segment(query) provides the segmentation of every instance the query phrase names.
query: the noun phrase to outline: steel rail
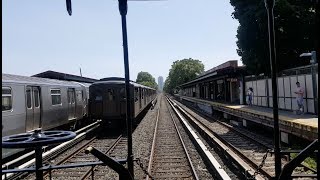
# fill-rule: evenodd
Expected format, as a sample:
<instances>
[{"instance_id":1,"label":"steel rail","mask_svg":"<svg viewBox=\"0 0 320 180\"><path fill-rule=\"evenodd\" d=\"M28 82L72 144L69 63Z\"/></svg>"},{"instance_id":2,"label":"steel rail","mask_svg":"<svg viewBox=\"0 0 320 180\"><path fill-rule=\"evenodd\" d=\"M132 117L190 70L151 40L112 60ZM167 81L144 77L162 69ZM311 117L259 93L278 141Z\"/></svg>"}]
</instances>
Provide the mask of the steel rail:
<instances>
[{"instance_id":1,"label":"steel rail","mask_svg":"<svg viewBox=\"0 0 320 180\"><path fill-rule=\"evenodd\" d=\"M185 145L180 133L178 128L174 120L174 118L171 111L170 112L170 108L168 108L171 118L172 121L175 127L177 133L179 137L181 143L183 147L184 151L186 155L190 166L192 170L193 177L197 180L199 180L199 178L196 172L190 157ZM172 106L174 105L170 104L172 108L174 107ZM168 99L167 100L168 102Z\"/></svg>"},{"instance_id":2,"label":"steel rail","mask_svg":"<svg viewBox=\"0 0 320 180\"><path fill-rule=\"evenodd\" d=\"M254 174L254 173L253 169L257 170L258 166L253 161L241 153L237 148L232 145L228 143L204 124L195 118L183 109L180 105L176 104L176 106L183 115L188 118L193 125L197 127L207 135L211 138L211 140L221 148L225 153L227 155L232 159L247 173L249 173L253 178ZM261 173L266 176L266 177L271 178L270 174L263 170L261 170ZM265 179L260 175L259 174L254 177L257 179Z\"/></svg>"},{"instance_id":3,"label":"steel rail","mask_svg":"<svg viewBox=\"0 0 320 180\"><path fill-rule=\"evenodd\" d=\"M171 118L171 120L174 126L174 129L177 134L179 138L176 140L180 141L182 148L182 150L186 156L187 162L188 163L190 168L191 168L191 175L194 179L198 180L199 179L192 162L185 145L177 126L174 120L173 116L171 112L168 107L168 110ZM153 160L155 152L155 148L157 139L158 131L158 125L160 113L162 97L161 96L158 112L156 124L152 146L150 158L148 168L148 173L150 174L151 172ZM149 176L147 175L146 179L149 179Z\"/></svg>"},{"instance_id":4,"label":"steel rail","mask_svg":"<svg viewBox=\"0 0 320 180\"><path fill-rule=\"evenodd\" d=\"M227 128L232 131L234 131L243 137L255 142L260 145L264 147L266 148L264 149L273 149L272 145L269 145L268 143L260 141L260 140L250 136L251 135L246 134L226 123L216 119L212 119L212 117L202 112L195 108L188 105L183 105L194 111L198 113L199 116L204 116L208 118L213 120L219 124ZM318 172L314 169L309 167L303 163L300 166L305 169L308 169L305 171L309 171L308 170L314 173ZM301 174L300 173L301 177L310 176L314 176L311 174ZM189 115L196 119L197 119L195 116L189 113ZM288 161L288 160L284 158L280 158L283 159L281 160ZM271 154L274 154L274 151L270 151ZM294 151L295 152L293 153L298 153L301 151ZM298 176L297 174L293 174L293 176ZM177 101L178 103L182 104L181 102ZM293 152L292 150L287 150L289 151L291 151ZM286 150L284 150L284 151L288 151Z\"/></svg>"},{"instance_id":5,"label":"steel rail","mask_svg":"<svg viewBox=\"0 0 320 180\"><path fill-rule=\"evenodd\" d=\"M193 107L187 105L182 104L185 106L192 110L197 112L199 116L204 116L210 119L211 120L213 120L219 124L231 130L236 132L243 137L251 140L257 143L262 146L263 146L267 149L272 149L273 147L265 142L259 141L259 140L252 137L247 134L244 133L239 130L234 128L230 125L226 123L216 119L213 119L208 115L204 113ZM198 119L195 116L189 113L189 115L196 119ZM183 104L178 101L177 102Z\"/></svg>"},{"instance_id":6,"label":"steel rail","mask_svg":"<svg viewBox=\"0 0 320 180\"><path fill-rule=\"evenodd\" d=\"M151 151L149 160L147 172L150 174L151 172L153 158L155 146L155 141L158 127L159 113L160 115L161 104L162 96L160 96L159 108L158 109L156 120L156 124L155 126L153 139ZM147 174L146 180L149 180L149 175Z\"/></svg>"},{"instance_id":7,"label":"steel rail","mask_svg":"<svg viewBox=\"0 0 320 180\"><path fill-rule=\"evenodd\" d=\"M88 177L89 173L95 170L95 167L100 165L105 166L105 164L104 163L100 161L87 163L77 163L67 164L63 164L61 163L64 163L76 156L83 150L86 149L86 146L91 143L94 143L94 140L96 140L96 138L92 138L89 142L79 148L73 153L64 158L56 165L48 165L41 168L44 172L45 171L50 174L45 174L43 175L45 178L52 179L52 172L55 172L56 170L69 169L84 167L92 167L82 175L81 178L79 176L79 179L86 179ZM116 147L119 142L123 139L121 134L112 144L108 149L106 152L108 153ZM33 168L26 168L21 171L25 172L35 172L35 169ZM124 160L120 160L119 163L124 164L127 162ZM15 170L18 172L19 172L19 170ZM72 169L71 172L73 172ZM64 171L67 172L69 171Z\"/></svg>"},{"instance_id":8,"label":"steel rail","mask_svg":"<svg viewBox=\"0 0 320 180\"><path fill-rule=\"evenodd\" d=\"M23 155L18 158L8 162L2 165L2 169L7 169L14 165L15 164L20 162L18 161L21 161L28 158L29 157L34 156L34 151L27 153ZM98 121L91 124L76 131L74 132L77 134L78 134L86 130L91 127L96 125L100 123L100 120L98 120ZM48 147L49 146L44 146L46 147L43 147L43 152L45 152L51 149L47 149Z\"/></svg>"},{"instance_id":9,"label":"steel rail","mask_svg":"<svg viewBox=\"0 0 320 180\"><path fill-rule=\"evenodd\" d=\"M69 160L74 156L80 153L82 149L83 149L95 140L97 138L96 136L92 138L86 143L79 148L74 151L67 156L57 163L55 164L58 165L63 164L65 162ZM46 171L43 176L44 176L45 179L47 177L49 172L47 172L49 171ZM53 171L50 172L51 174Z\"/></svg>"},{"instance_id":10,"label":"steel rail","mask_svg":"<svg viewBox=\"0 0 320 180\"><path fill-rule=\"evenodd\" d=\"M109 152L113 150L121 140L123 138L122 135L120 135L111 146L105 153L105 154L109 154ZM91 166L93 167L84 173L84 175L79 179L83 180L89 176L90 172L94 171L96 168L96 166Z\"/></svg>"},{"instance_id":11,"label":"steel rail","mask_svg":"<svg viewBox=\"0 0 320 180\"><path fill-rule=\"evenodd\" d=\"M42 154L42 158L45 160L55 155L57 155L59 154L73 145L79 142L84 139L87 134L93 131L99 127L101 122L99 119L98 121L91 124L87 126L76 131L76 134L78 134L75 138L69 141L63 143L53 148ZM23 169L29 167L33 165L35 161L35 157L27 162L17 167L18 171L19 169ZM14 164L24 160L27 156L23 156L15 160L9 162L3 165L4 167L8 167L13 165ZM13 173L9 173L5 175L2 175L2 180L10 178L16 174ZM30 153L28 153L28 156L34 156L34 151Z\"/></svg>"},{"instance_id":12,"label":"steel rail","mask_svg":"<svg viewBox=\"0 0 320 180\"><path fill-rule=\"evenodd\" d=\"M87 146L95 142L96 139L97 141L97 137L93 137L86 143L74 151L57 163L54 167L59 167L57 166L67 162L69 160L76 156L80 153L85 149L87 148ZM99 162L95 162L90 164L91 169L87 170L79 179L84 179L94 170L97 165L99 165L103 164L100 160ZM112 144L108 149L105 153L109 153L120 141L122 137L122 135L120 135ZM82 167L87 166L83 164L79 164L76 166L73 164L70 165L61 165L67 169L77 167ZM52 170L48 170L48 172L47 170L45 175L44 173L44 178L47 178L49 175L49 179L51 179L52 173L56 170L50 171ZM58 169L64 169L62 168L55 168ZM67 167L70 166L69 168Z\"/></svg>"},{"instance_id":13,"label":"steel rail","mask_svg":"<svg viewBox=\"0 0 320 180\"><path fill-rule=\"evenodd\" d=\"M210 167L214 172L216 176L217 177L224 180L232 180L219 163L208 150L204 144L200 139L196 133L182 116L174 106L174 105L167 97L167 100L179 118L179 120L183 123L181 123L187 131L188 134L191 139L198 148L199 149L202 156L202 158L204 158L206 162L208 162Z\"/></svg>"}]
</instances>

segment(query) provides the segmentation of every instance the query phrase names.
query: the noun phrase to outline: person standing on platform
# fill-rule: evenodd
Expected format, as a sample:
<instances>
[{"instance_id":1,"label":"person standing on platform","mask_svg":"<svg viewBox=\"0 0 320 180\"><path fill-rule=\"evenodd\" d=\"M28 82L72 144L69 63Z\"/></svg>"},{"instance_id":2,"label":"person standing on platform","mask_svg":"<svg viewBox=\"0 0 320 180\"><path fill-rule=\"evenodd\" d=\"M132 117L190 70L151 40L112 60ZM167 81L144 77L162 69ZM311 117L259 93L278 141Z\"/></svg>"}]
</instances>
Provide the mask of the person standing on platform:
<instances>
[{"instance_id":1,"label":"person standing on platform","mask_svg":"<svg viewBox=\"0 0 320 180\"><path fill-rule=\"evenodd\" d=\"M298 108L298 111L300 111L299 115L300 114L304 114L304 108L303 101L304 91L303 87L301 87L299 82L296 82L297 88L295 92L293 93L297 94L297 98L296 98L299 110Z\"/></svg>"},{"instance_id":2,"label":"person standing on platform","mask_svg":"<svg viewBox=\"0 0 320 180\"><path fill-rule=\"evenodd\" d=\"M253 93L253 89L251 86L247 91L247 104L250 106L252 106Z\"/></svg>"}]
</instances>

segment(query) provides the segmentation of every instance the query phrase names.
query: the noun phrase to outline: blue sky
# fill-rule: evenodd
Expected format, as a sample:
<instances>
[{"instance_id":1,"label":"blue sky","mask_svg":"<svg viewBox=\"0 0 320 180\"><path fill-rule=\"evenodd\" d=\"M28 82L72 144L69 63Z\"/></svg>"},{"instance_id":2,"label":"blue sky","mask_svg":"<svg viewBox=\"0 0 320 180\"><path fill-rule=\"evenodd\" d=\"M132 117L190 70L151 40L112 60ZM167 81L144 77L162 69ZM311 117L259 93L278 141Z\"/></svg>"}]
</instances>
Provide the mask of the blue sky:
<instances>
[{"instance_id":1,"label":"blue sky","mask_svg":"<svg viewBox=\"0 0 320 180\"><path fill-rule=\"evenodd\" d=\"M121 27L121 21L119 13L117 0L72 0L73 14L71 18L67 13L64 0L3 0L2 5L2 72L28 76L49 70L79 75L79 67L81 67L83 76L100 79L105 77L116 76L124 77L124 72ZM198 0L169 0L165 1L141 2L128 1L128 14L127 18L130 71L130 79L135 80L139 71L147 71L155 77L162 76L166 78L173 61L185 58L192 58L201 60L207 70L228 60L241 60L236 51L236 32L239 24L237 20L231 18L233 8L228 1Z\"/></svg>"}]
</instances>

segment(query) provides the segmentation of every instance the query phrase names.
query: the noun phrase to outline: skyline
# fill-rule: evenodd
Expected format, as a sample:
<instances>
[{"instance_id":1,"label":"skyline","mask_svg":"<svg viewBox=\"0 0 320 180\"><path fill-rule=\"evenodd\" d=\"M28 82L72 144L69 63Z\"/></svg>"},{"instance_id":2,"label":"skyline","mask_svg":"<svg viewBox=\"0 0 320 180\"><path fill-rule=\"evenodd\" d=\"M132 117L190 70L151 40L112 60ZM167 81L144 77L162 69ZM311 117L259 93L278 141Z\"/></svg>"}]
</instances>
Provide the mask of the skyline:
<instances>
[{"instance_id":1,"label":"skyline","mask_svg":"<svg viewBox=\"0 0 320 180\"><path fill-rule=\"evenodd\" d=\"M83 0L73 1L73 14L70 18L65 7L65 1L43 2L39 0L31 0L27 2L14 0L2 2L3 17L2 68L3 73L31 76L35 74L50 70L69 74L80 75L80 67L84 77L99 79L111 76L124 77L121 24L117 1L97 1L93 4ZM206 70L230 60L238 60L239 65L241 65L240 57L236 54L236 33L239 23L230 16L234 9L229 2L215 2L205 1L201 3L189 0L185 1L176 1L140 2L128 2L128 13L127 17L130 72L130 80L136 80L137 72L144 71L148 72L155 78L161 76L166 79L173 61L188 58L198 59L203 62Z\"/></svg>"},{"instance_id":2,"label":"skyline","mask_svg":"<svg viewBox=\"0 0 320 180\"><path fill-rule=\"evenodd\" d=\"M158 85L158 89L161 91L163 91L164 81L163 77L161 76L159 76L158 79L158 83L157 83Z\"/></svg>"}]
</instances>

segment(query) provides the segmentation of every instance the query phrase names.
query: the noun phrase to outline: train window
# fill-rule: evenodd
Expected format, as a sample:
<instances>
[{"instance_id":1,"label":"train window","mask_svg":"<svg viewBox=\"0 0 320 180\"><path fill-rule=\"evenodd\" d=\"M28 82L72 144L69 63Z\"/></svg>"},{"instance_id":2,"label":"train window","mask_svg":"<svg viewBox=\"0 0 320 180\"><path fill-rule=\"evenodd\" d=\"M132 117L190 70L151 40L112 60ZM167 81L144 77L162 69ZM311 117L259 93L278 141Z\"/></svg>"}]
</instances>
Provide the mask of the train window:
<instances>
[{"instance_id":1,"label":"train window","mask_svg":"<svg viewBox=\"0 0 320 180\"><path fill-rule=\"evenodd\" d=\"M71 103L74 104L75 102L74 92L71 92Z\"/></svg>"},{"instance_id":2,"label":"train window","mask_svg":"<svg viewBox=\"0 0 320 180\"><path fill-rule=\"evenodd\" d=\"M135 88L135 102L139 101L138 100L138 92L139 92L138 88Z\"/></svg>"},{"instance_id":3,"label":"train window","mask_svg":"<svg viewBox=\"0 0 320 180\"><path fill-rule=\"evenodd\" d=\"M112 89L108 89L107 93L108 93L107 97L109 98L107 99L111 101L114 100L114 90Z\"/></svg>"},{"instance_id":4,"label":"train window","mask_svg":"<svg viewBox=\"0 0 320 180\"><path fill-rule=\"evenodd\" d=\"M36 88L34 91L34 99L35 107L39 107L40 103L39 102L39 92Z\"/></svg>"},{"instance_id":5,"label":"train window","mask_svg":"<svg viewBox=\"0 0 320 180\"><path fill-rule=\"evenodd\" d=\"M12 93L11 88L7 87L3 87L2 90L2 111L7 111L12 109Z\"/></svg>"},{"instance_id":6,"label":"train window","mask_svg":"<svg viewBox=\"0 0 320 180\"><path fill-rule=\"evenodd\" d=\"M68 99L68 104L71 104L71 96L69 90L68 92L68 97L67 95Z\"/></svg>"},{"instance_id":7,"label":"train window","mask_svg":"<svg viewBox=\"0 0 320 180\"><path fill-rule=\"evenodd\" d=\"M26 95L27 99L26 97L27 104L27 108L32 108L31 105L31 91L32 90L28 89L26 91Z\"/></svg>"},{"instance_id":8,"label":"train window","mask_svg":"<svg viewBox=\"0 0 320 180\"><path fill-rule=\"evenodd\" d=\"M60 89L51 89L51 95L52 101L52 105L56 105L61 104L61 93Z\"/></svg>"},{"instance_id":9,"label":"train window","mask_svg":"<svg viewBox=\"0 0 320 180\"><path fill-rule=\"evenodd\" d=\"M102 96L96 96L95 99L95 101L102 101Z\"/></svg>"},{"instance_id":10,"label":"train window","mask_svg":"<svg viewBox=\"0 0 320 180\"><path fill-rule=\"evenodd\" d=\"M121 88L120 91L120 95L123 99L126 98L125 89L126 88Z\"/></svg>"},{"instance_id":11,"label":"train window","mask_svg":"<svg viewBox=\"0 0 320 180\"><path fill-rule=\"evenodd\" d=\"M2 90L2 95L7 95L11 96L11 88L7 87L3 87Z\"/></svg>"},{"instance_id":12,"label":"train window","mask_svg":"<svg viewBox=\"0 0 320 180\"><path fill-rule=\"evenodd\" d=\"M81 91L77 91L76 93L76 97L75 102L80 101L82 101L82 95L81 97L82 92Z\"/></svg>"}]
</instances>

